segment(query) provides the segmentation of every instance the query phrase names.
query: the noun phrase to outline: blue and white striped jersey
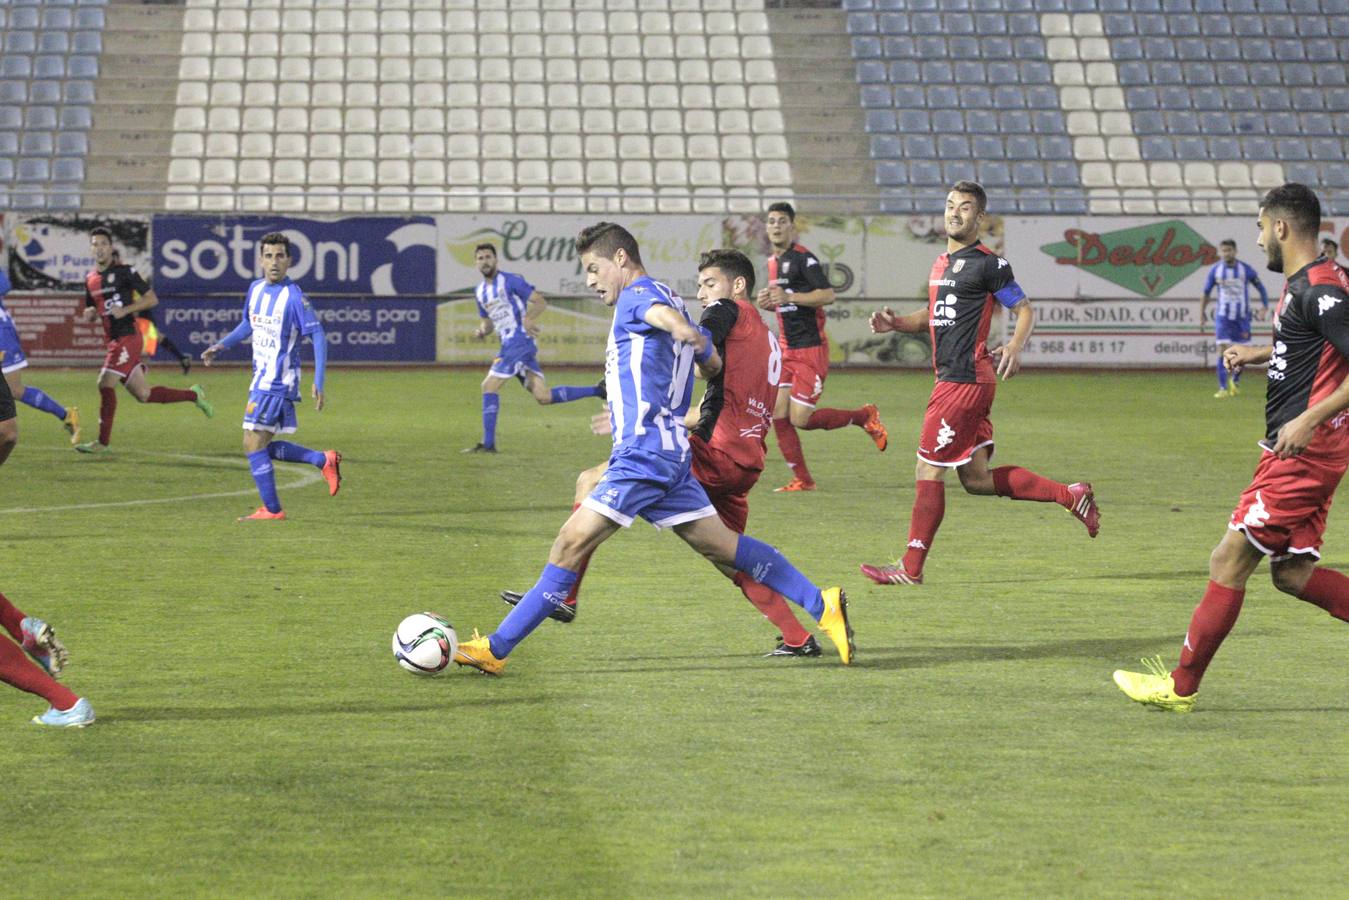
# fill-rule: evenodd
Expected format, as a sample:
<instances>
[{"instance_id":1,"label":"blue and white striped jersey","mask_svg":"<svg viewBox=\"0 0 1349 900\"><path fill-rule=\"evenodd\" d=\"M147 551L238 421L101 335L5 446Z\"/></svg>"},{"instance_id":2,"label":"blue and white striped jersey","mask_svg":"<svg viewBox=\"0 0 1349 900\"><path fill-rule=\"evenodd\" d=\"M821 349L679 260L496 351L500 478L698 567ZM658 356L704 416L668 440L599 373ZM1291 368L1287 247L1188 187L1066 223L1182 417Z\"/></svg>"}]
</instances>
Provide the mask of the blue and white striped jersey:
<instances>
[{"instance_id":1,"label":"blue and white striped jersey","mask_svg":"<svg viewBox=\"0 0 1349 900\"><path fill-rule=\"evenodd\" d=\"M253 375L250 390L283 395L292 402L300 398L300 367L299 348L301 336L322 332L321 324L298 286L288 278L274 285L261 278L251 284L246 297L244 315L252 335Z\"/></svg>"},{"instance_id":2,"label":"blue and white striped jersey","mask_svg":"<svg viewBox=\"0 0 1349 900\"><path fill-rule=\"evenodd\" d=\"M1228 319L1249 320L1251 313L1249 286L1253 285L1258 289L1263 305L1268 306L1267 292L1254 269L1247 263L1237 260L1230 264L1220 261L1210 268L1204 288L1206 298L1216 286L1217 294L1215 316Z\"/></svg>"},{"instance_id":3,"label":"blue and white striped jersey","mask_svg":"<svg viewBox=\"0 0 1349 900\"><path fill-rule=\"evenodd\" d=\"M655 304L670 306L691 322L684 302L671 288L644 275L622 291L616 303L606 349L605 375L615 454L630 447L683 460L690 451L684 419L691 401L694 347L676 342L671 334L647 323L643 316Z\"/></svg>"},{"instance_id":4,"label":"blue and white striped jersey","mask_svg":"<svg viewBox=\"0 0 1349 900\"><path fill-rule=\"evenodd\" d=\"M522 277L516 274L498 271L495 279L481 281L476 290L476 299L480 318L490 318L497 334L503 344L518 334L528 337L522 325L528 307L528 299L536 289Z\"/></svg>"}]
</instances>

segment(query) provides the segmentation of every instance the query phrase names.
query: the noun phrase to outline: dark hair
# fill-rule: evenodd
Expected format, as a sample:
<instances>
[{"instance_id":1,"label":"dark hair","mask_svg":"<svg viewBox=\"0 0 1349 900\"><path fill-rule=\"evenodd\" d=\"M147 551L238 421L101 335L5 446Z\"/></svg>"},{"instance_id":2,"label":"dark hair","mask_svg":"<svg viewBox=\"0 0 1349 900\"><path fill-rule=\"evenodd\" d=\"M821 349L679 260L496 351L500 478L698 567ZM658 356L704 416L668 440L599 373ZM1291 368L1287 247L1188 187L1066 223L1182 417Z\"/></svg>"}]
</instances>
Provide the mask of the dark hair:
<instances>
[{"instance_id":1,"label":"dark hair","mask_svg":"<svg viewBox=\"0 0 1349 900\"><path fill-rule=\"evenodd\" d=\"M575 241L575 248L578 255L591 252L608 259L612 260L618 250L622 249L634 264L641 267L642 263L637 242L631 233L616 223L602 221L581 230Z\"/></svg>"},{"instance_id":2,"label":"dark hair","mask_svg":"<svg viewBox=\"0 0 1349 900\"><path fill-rule=\"evenodd\" d=\"M290 241L284 233L278 232L264 234L260 241L260 246L275 245L283 245L285 249L286 255L289 259L291 252Z\"/></svg>"},{"instance_id":3,"label":"dark hair","mask_svg":"<svg viewBox=\"0 0 1349 900\"><path fill-rule=\"evenodd\" d=\"M746 294L752 293L755 285L755 276L753 264L746 255L736 249L713 249L703 253L699 261L698 268L699 272L711 267L718 268L733 281L737 277L744 277L746 284Z\"/></svg>"},{"instance_id":4,"label":"dark hair","mask_svg":"<svg viewBox=\"0 0 1349 900\"><path fill-rule=\"evenodd\" d=\"M104 226L97 226L93 228L89 232L91 239L96 236L102 236L107 238L111 244L113 237L111 230Z\"/></svg>"},{"instance_id":5,"label":"dark hair","mask_svg":"<svg viewBox=\"0 0 1349 900\"><path fill-rule=\"evenodd\" d=\"M1305 235L1319 231L1321 219L1321 206L1317 195L1308 187L1300 183L1290 182L1280 187L1270 190L1264 197L1261 203L1262 210L1271 216L1277 211L1279 218L1283 218L1290 222L1295 232Z\"/></svg>"},{"instance_id":6,"label":"dark hair","mask_svg":"<svg viewBox=\"0 0 1349 900\"><path fill-rule=\"evenodd\" d=\"M784 201L779 201L769 205L767 209L767 213L778 212L784 213L794 223L796 216L796 212L791 203Z\"/></svg>"},{"instance_id":7,"label":"dark hair","mask_svg":"<svg viewBox=\"0 0 1349 900\"><path fill-rule=\"evenodd\" d=\"M1225 247L1230 246L1235 250L1237 246L1235 239L1225 239L1220 242L1220 247Z\"/></svg>"},{"instance_id":8,"label":"dark hair","mask_svg":"<svg viewBox=\"0 0 1349 900\"><path fill-rule=\"evenodd\" d=\"M1331 238L1322 238L1321 243L1330 245L1338 251L1339 246L1338 242Z\"/></svg>"},{"instance_id":9,"label":"dark hair","mask_svg":"<svg viewBox=\"0 0 1349 900\"><path fill-rule=\"evenodd\" d=\"M494 256L498 255L494 244L485 242L477 245L474 249L475 255L484 250L490 250Z\"/></svg>"},{"instance_id":10,"label":"dark hair","mask_svg":"<svg viewBox=\"0 0 1349 900\"><path fill-rule=\"evenodd\" d=\"M977 201L978 210L983 213L987 208L987 195L982 185L977 182L970 180L960 180L953 184L950 189L951 192L960 193L975 197Z\"/></svg>"}]
</instances>

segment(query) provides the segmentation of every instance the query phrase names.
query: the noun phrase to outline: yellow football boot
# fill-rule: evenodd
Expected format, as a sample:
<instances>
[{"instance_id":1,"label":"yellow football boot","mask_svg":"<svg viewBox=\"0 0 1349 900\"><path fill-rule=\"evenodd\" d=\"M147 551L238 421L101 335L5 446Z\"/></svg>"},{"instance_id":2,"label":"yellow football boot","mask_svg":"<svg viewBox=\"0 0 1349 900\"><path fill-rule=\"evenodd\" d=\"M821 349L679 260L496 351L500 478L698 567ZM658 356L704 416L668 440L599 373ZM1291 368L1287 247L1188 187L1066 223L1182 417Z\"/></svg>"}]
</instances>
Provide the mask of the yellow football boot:
<instances>
[{"instance_id":1,"label":"yellow football boot","mask_svg":"<svg viewBox=\"0 0 1349 900\"><path fill-rule=\"evenodd\" d=\"M479 670L486 674L497 675L505 668L506 660L496 658L491 650L488 637L481 636L475 627L472 640L459 642L458 646L454 655L454 663L463 666L470 666Z\"/></svg>"},{"instance_id":2,"label":"yellow football boot","mask_svg":"<svg viewBox=\"0 0 1349 900\"><path fill-rule=\"evenodd\" d=\"M838 650L843 665L850 665L855 657L854 634L848 620L846 595L840 587L831 587L821 591L824 608L818 624L833 642Z\"/></svg>"},{"instance_id":3,"label":"yellow football boot","mask_svg":"<svg viewBox=\"0 0 1349 900\"><path fill-rule=\"evenodd\" d=\"M1141 660L1149 672L1143 673L1116 670L1112 675L1117 686L1134 701L1162 709L1180 713L1193 712L1198 693L1180 697L1175 691L1174 680L1159 656Z\"/></svg>"}]
</instances>

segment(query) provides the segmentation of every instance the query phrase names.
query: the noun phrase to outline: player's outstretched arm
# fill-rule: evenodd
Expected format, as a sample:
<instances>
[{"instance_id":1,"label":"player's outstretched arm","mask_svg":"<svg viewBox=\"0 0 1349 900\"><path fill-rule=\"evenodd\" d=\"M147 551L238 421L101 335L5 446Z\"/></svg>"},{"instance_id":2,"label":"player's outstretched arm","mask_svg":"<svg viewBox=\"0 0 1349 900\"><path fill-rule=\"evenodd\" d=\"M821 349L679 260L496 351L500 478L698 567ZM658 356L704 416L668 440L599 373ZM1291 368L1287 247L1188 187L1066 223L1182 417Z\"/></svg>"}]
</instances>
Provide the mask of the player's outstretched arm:
<instances>
[{"instance_id":1,"label":"player's outstretched arm","mask_svg":"<svg viewBox=\"0 0 1349 900\"><path fill-rule=\"evenodd\" d=\"M309 338L313 346L315 371L314 378L311 388L311 395L315 402L315 411L321 411L324 407L325 402L324 387L326 375L327 349L326 335L321 326L316 323L317 327L309 333Z\"/></svg>"},{"instance_id":2,"label":"player's outstretched arm","mask_svg":"<svg viewBox=\"0 0 1349 900\"><path fill-rule=\"evenodd\" d=\"M1231 345L1223 353L1223 362L1226 369L1232 373L1240 373L1245 366L1262 364L1268 362L1273 352L1273 347L1269 345L1262 346L1242 345Z\"/></svg>"},{"instance_id":3,"label":"player's outstretched arm","mask_svg":"<svg viewBox=\"0 0 1349 900\"><path fill-rule=\"evenodd\" d=\"M654 304L645 311L643 318L649 324L669 333L678 341L689 344L694 347L696 360L705 377L713 377L721 368L722 362L708 331L700 326L693 325L672 307L661 304Z\"/></svg>"},{"instance_id":4,"label":"player's outstretched arm","mask_svg":"<svg viewBox=\"0 0 1349 900\"><path fill-rule=\"evenodd\" d=\"M872 332L878 334L890 332L913 333L919 333L927 328L928 312L925 308L903 315L897 314L887 306L878 311L872 313L869 319L869 325Z\"/></svg>"},{"instance_id":5,"label":"player's outstretched arm","mask_svg":"<svg viewBox=\"0 0 1349 900\"><path fill-rule=\"evenodd\" d=\"M210 346L202 353L201 358L206 365L211 366L217 354L237 345L250 336L252 332L251 323L246 314L237 327L228 335L220 341Z\"/></svg>"}]
</instances>

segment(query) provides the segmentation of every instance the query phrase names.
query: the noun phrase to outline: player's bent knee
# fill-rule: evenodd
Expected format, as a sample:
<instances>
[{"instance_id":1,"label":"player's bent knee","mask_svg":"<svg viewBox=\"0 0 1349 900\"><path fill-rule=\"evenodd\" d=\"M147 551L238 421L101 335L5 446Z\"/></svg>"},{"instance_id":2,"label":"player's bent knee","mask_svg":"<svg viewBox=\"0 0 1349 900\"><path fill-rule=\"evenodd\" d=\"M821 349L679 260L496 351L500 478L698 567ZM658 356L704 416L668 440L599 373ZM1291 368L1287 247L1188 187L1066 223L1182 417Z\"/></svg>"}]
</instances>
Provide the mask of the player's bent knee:
<instances>
[{"instance_id":1,"label":"player's bent knee","mask_svg":"<svg viewBox=\"0 0 1349 900\"><path fill-rule=\"evenodd\" d=\"M1314 561L1310 559L1298 558L1271 564L1271 579L1275 588L1284 593L1295 596L1299 596L1303 590L1314 569Z\"/></svg>"}]
</instances>

